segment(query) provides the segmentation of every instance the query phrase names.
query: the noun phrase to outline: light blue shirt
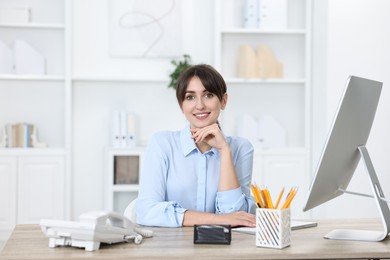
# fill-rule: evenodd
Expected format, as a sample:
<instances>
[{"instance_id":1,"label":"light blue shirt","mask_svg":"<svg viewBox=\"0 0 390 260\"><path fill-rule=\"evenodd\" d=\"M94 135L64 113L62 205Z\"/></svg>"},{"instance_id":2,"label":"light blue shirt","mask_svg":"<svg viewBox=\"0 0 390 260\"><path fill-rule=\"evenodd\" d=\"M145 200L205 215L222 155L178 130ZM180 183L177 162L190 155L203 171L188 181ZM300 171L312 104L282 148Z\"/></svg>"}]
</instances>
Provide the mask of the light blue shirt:
<instances>
[{"instance_id":1,"label":"light blue shirt","mask_svg":"<svg viewBox=\"0 0 390 260\"><path fill-rule=\"evenodd\" d=\"M252 174L253 158L253 147L249 141L243 138L235 137L225 137L230 147L235 168L241 187L228 191L218 192L220 169L220 155L218 150L214 148L204 153L200 152L191 137L189 125L181 131L163 131L155 134L151 139L146 150L141 171L139 193L136 205L136 223L143 225L154 226L177 227L182 226L185 211L190 210L221 214L239 211L254 212L255 204L250 194L250 186Z\"/></svg>"}]
</instances>

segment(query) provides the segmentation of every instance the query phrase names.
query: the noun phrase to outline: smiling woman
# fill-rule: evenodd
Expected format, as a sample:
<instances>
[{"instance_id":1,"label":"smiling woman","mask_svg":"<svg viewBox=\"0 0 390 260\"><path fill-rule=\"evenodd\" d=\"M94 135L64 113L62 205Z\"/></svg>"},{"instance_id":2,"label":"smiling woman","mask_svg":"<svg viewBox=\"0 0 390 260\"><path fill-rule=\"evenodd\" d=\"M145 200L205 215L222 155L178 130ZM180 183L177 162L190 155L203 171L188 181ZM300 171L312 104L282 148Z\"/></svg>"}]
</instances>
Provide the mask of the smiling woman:
<instances>
[{"instance_id":1,"label":"smiling woman","mask_svg":"<svg viewBox=\"0 0 390 260\"><path fill-rule=\"evenodd\" d=\"M182 226L192 226L196 224L222 224L236 226L255 226L254 202L250 195L250 185L252 174L253 148L250 142L244 138L225 136L218 122L220 111L226 107L228 98L225 81L219 73L211 66L204 64L190 66L178 79L176 94L179 105L189 123L185 128L179 131L163 131L155 134L150 141L144 157L145 163L141 171L140 189L136 207L136 222L143 225L177 227Z\"/></svg>"}]
</instances>

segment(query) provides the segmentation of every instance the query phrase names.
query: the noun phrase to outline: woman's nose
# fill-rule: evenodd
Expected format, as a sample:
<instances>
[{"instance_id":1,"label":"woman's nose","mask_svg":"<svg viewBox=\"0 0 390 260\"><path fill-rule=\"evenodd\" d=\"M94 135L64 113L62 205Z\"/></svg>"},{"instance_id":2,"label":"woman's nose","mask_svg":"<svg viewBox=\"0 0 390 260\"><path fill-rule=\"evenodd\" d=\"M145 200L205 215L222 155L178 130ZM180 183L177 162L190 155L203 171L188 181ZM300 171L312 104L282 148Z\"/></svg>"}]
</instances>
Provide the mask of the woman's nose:
<instances>
[{"instance_id":1,"label":"woman's nose","mask_svg":"<svg viewBox=\"0 0 390 260\"><path fill-rule=\"evenodd\" d=\"M202 110L204 107L204 102L202 98L198 98L196 103L196 107L198 110Z\"/></svg>"}]
</instances>

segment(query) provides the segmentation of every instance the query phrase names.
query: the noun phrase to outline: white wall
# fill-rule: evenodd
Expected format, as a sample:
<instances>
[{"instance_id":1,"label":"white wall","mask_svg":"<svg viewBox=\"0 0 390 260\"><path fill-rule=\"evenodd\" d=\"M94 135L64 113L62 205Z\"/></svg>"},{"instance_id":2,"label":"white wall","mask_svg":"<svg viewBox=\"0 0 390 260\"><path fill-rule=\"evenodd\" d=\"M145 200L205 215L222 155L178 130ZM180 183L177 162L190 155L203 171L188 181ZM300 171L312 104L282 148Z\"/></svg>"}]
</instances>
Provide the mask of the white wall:
<instances>
[{"instance_id":1,"label":"white wall","mask_svg":"<svg viewBox=\"0 0 390 260\"><path fill-rule=\"evenodd\" d=\"M173 90L167 89L168 75L172 68L169 59L125 59L111 58L108 53L107 0L73 1L73 77L111 77L145 79L151 79L151 82L136 81L132 83L125 82L115 83L104 81L75 81L73 91L73 167L72 171L73 183L73 217L75 218L85 210L103 208L103 148L109 144L108 129L110 112L114 109L124 109L147 115L140 119L140 126L137 130L139 135L139 144L144 145L151 134L159 129L176 129L182 126L184 120L177 106ZM317 158L348 75L353 74L383 81L384 86L380 103L368 146L369 151L386 194L390 198L389 176L390 168L385 148L389 147L390 124L385 113L390 110L390 92L387 86L390 82L390 74L384 71L390 64L390 18L385 12L390 9L390 1L382 0L323 0L314 2L315 7L313 32L314 37L313 81L314 85L313 112L313 130L312 141L314 150L313 161ZM183 53L191 53L195 63L202 62L213 63L213 1L205 0L183 0ZM376 214L376 208L372 206L372 200L346 195L315 210L315 216L328 217L370 216ZM353 183L351 188L367 190L366 176L357 174L357 184Z\"/></svg>"},{"instance_id":2,"label":"white wall","mask_svg":"<svg viewBox=\"0 0 390 260\"><path fill-rule=\"evenodd\" d=\"M328 37L323 39L326 44L326 56L319 54L322 58L326 58L323 62L326 68L325 73L326 90L324 98L326 98L326 123L327 129L332 120L344 88L347 77L353 75L364 77L384 82L382 93L376 116L367 147L386 196L390 198L390 167L387 149L390 144L390 123L389 119L390 103L390 74L387 70L390 66L390 18L388 14L390 7L390 1L382 0L328 0L327 12L328 16L328 21L325 27L327 31L322 34ZM349 195L345 195L326 204L315 211L318 217L354 217L363 216L373 217L377 216L377 209L372 199ZM360 166L352 181L349 189L372 194L368 181L368 175ZM328 131L323 131L322 125L314 128L317 132L323 132L322 140L323 142ZM317 61L317 65L321 66L321 62ZM317 147L315 153L319 155ZM323 109L318 114L323 113Z\"/></svg>"},{"instance_id":3,"label":"white wall","mask_svg":"<svg viewBox=\"0 0 390 260\"><path fill-rule=\"evenodd\" d=\"M118 78L135 79L135 82L113 82L101 80L90 81L76 80L73 86L73 167L72 171L73 185L73 219L85 210L103 209L103 180L104 148L109 145L109 135L110 113L114 110L126 110L135 114L137 118L137 136L139 145L145 145L151 134L159 130L168 129L180 129L184 124L184 119L176 101L174 90L167 88L169 80L168 74L174 70L170 62L172 58L110 58L108 47L108 0L84 0L82 1L73 1L73 76L77 79L89 77L96 78ZM182 0L183 13L182 27L183 53L190 53L194 63L213 63L213 1L203 0Z\"/></svg>"}]
</instances>

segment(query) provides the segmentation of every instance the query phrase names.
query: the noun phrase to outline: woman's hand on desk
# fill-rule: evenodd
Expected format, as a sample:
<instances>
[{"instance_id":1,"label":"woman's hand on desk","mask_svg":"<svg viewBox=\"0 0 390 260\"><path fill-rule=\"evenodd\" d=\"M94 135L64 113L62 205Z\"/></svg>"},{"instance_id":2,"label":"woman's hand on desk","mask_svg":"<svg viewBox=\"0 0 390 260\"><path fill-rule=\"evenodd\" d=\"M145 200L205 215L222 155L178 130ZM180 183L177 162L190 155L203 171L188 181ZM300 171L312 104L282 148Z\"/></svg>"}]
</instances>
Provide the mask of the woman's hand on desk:
<instances>
[{"instance_id":1,"label":"woman's hand on desk","mask_svg":"<svg viewBox=\"0 0 390 260\"><path fill-rule=\"evenodd\" d=\"M256 227L256 219L255 215L242 211L223 214L215 214L195 211L187 210L185 214L183 222L183 226L192 226L196 224L198 225L207 224L231 225L232 227L241 226Z\"/></svg>"}]
</instances>

